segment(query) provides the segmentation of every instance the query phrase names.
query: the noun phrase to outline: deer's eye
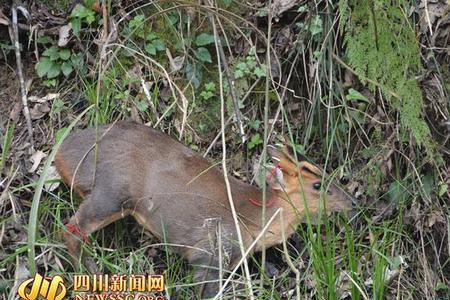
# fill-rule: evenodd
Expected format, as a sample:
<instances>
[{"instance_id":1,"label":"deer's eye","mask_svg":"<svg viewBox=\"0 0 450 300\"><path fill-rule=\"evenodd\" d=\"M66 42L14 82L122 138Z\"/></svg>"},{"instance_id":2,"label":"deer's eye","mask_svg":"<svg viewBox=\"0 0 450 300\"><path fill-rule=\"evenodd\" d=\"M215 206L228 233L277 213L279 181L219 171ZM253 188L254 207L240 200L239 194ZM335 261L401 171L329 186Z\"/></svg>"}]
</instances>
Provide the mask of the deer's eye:
<instances>
[{"instance_id":1,"label":"deer's eye","mask_svg":"<svg viewBox=\"0 0 450 300\"><path fill-rule=\"evenodd\" d=\"M320 190L321 186L321 182L317 182L313 184L313 188L316 190Z\"/></svg>"}]
</instances>

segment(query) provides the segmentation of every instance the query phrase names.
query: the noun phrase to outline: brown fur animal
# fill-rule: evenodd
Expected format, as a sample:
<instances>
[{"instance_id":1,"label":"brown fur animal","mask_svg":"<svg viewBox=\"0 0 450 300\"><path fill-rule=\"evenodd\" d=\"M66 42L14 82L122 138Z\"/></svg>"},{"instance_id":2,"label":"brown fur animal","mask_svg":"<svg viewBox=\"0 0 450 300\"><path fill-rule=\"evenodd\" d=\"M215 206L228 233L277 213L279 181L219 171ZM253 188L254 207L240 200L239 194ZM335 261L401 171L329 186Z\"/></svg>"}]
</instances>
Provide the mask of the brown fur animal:
<instances>
[{"instance_id":1,"label":"brown fur animal","mask_svg":"<svg viewBox=\"0 0 450 300\"><path fill-rule=\"evenodd\" d=\"M195 269L195 280L218 280L218 272L215 268L219 265L217 239L221 238L222 251L224 259L223 265L228 269L236 265L241 257L223 175L217 167L211 167L207 160L179 142L157 130L131 122L117 122L116 124L100 127L98 131L98 147L95 151L96 129L88 129L72 133L62 144L55 158L56 167L65 182L69 185L84 199L75 215L70 219L66 236L66 246L76 266L79 262L81 239L118 219L131 215L143 226L159 238L165 237L168 243L189 246L175 248ZM268 176L270 186L267 190L267 220L279 208L283 209L284 229L278 218L269 226L264 245L270 247L281 242L281 230L289 237L301 222L305 211L304 196L311 215L315 215L319 208L322 174L318 168L305 161L296 162L288 152L270 148L269 153L273 160L278 162L277 166L271 169ZM239 216L244 244L247 248L261 231L261 213L262 189L229 177L234 205ZM349 210L353 199L331 183L327 191L326 210L331 211ZM204 297L214 296L218 289L218 283L209 283L204 286ZM221 226L222 237L216 236L217 226ZM260 251L262 246L258 243L254 251Z\"/></svg>"}]
</instances>

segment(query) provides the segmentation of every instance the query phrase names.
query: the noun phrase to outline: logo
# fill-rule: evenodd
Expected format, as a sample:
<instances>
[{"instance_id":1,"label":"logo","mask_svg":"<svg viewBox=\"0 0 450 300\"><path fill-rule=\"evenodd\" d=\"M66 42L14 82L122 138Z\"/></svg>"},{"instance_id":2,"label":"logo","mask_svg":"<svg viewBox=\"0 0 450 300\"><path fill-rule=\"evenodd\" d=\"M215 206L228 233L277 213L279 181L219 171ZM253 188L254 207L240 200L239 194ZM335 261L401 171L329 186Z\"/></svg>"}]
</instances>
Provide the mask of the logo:
<instances>
[{"instance_id":1,"label":"logo","mask_svg":"<svg viewBox=\"0 0 450 300\"><path fill-rule=\"evenodd\" d=\"M57 275L52 278L45 278L39 274L36 274L34 278L28 279L21 283L18 289L18 294L22 299L27 300L36 300L40 296L47 300L62 300L66 294L67 291L61 276Z\"/></svg>"}]
</instances>

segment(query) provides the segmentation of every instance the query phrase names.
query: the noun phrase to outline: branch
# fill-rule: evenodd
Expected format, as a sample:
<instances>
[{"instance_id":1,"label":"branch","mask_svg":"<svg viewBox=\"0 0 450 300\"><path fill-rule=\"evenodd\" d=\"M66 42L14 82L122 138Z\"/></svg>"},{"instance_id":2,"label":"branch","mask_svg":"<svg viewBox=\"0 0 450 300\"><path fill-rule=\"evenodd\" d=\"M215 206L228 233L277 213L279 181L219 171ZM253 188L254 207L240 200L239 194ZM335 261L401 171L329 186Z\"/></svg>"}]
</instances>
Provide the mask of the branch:
<instances>
[{"instance_id":1,"label":"branch","mask_svg":"<svg viewBox=\"0 0 450 300\"><path fill-rule=\"evenodd\" d=\"M28 135L32 150L34 150L34 144L32 124L31 118L28 105L27 90L22 70L22 67L20 50L17 17L17 10L16 6L12 6L12 31L10 27L10 36L12 41L14 45L16 59L17 75L19 79L20 86L21 92L21 97L23 108L23 113L25 117L27 125Z\"/></svg>"}]
</instances>

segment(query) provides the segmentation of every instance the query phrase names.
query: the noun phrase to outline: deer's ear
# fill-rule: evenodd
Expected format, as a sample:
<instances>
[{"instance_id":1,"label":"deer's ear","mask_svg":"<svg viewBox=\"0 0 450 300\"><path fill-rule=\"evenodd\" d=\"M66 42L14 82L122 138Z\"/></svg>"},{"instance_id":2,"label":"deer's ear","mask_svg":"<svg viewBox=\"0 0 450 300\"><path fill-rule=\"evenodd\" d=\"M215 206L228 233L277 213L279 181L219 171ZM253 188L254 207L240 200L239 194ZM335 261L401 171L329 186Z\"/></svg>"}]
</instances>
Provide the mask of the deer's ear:
<instances>
[{"instance_id":1,"label":"deer's ear","mask_svg":"<svg viewBox=\"0 0 450 300\"><path fill-rule=\"evenodd\" d=\"M275 162L279 162L284 156L284 153L277 147L273 145L268 145L267 147L267 151L271 159L275 161Z\"/></svg>"},{"instance_id":2,"label":"deer's ear","mask_svg":"<svg viewBox=\"0 0 450 300\"><path fill-rule=\"evenodd\" d=\"M266 180L271 189L280 190L284 189L285 186L284 177L283 173L278 165L276 166L269 166L267 171L266 174Z\"/></svg>"},{"instance_id":3,"label":"deer's ear","mask_svg":"<svg viewBox=\"0 0 450 300\"><path fill-rule=\"evenodd\" d=\"M321 178L322 176L322 172L317 167L306 161L303 161L299 162L299 171L300 175L304 178L312 178L310 179Z\"/></svg>"},{"instance_id":4,"label":"deer's ear","mask_svg":"<svg viewBox=\"0 0 450 300\"><path fill-rule=\"evenodd\" d=\"M288 151L285 147L282 149L277 148L272 145L269 145L267 149L268 152L271 158L285 174L287 174L290 176L298 176L298 170L295 163L292 158Z\"/></svg>"}]
</instances>

